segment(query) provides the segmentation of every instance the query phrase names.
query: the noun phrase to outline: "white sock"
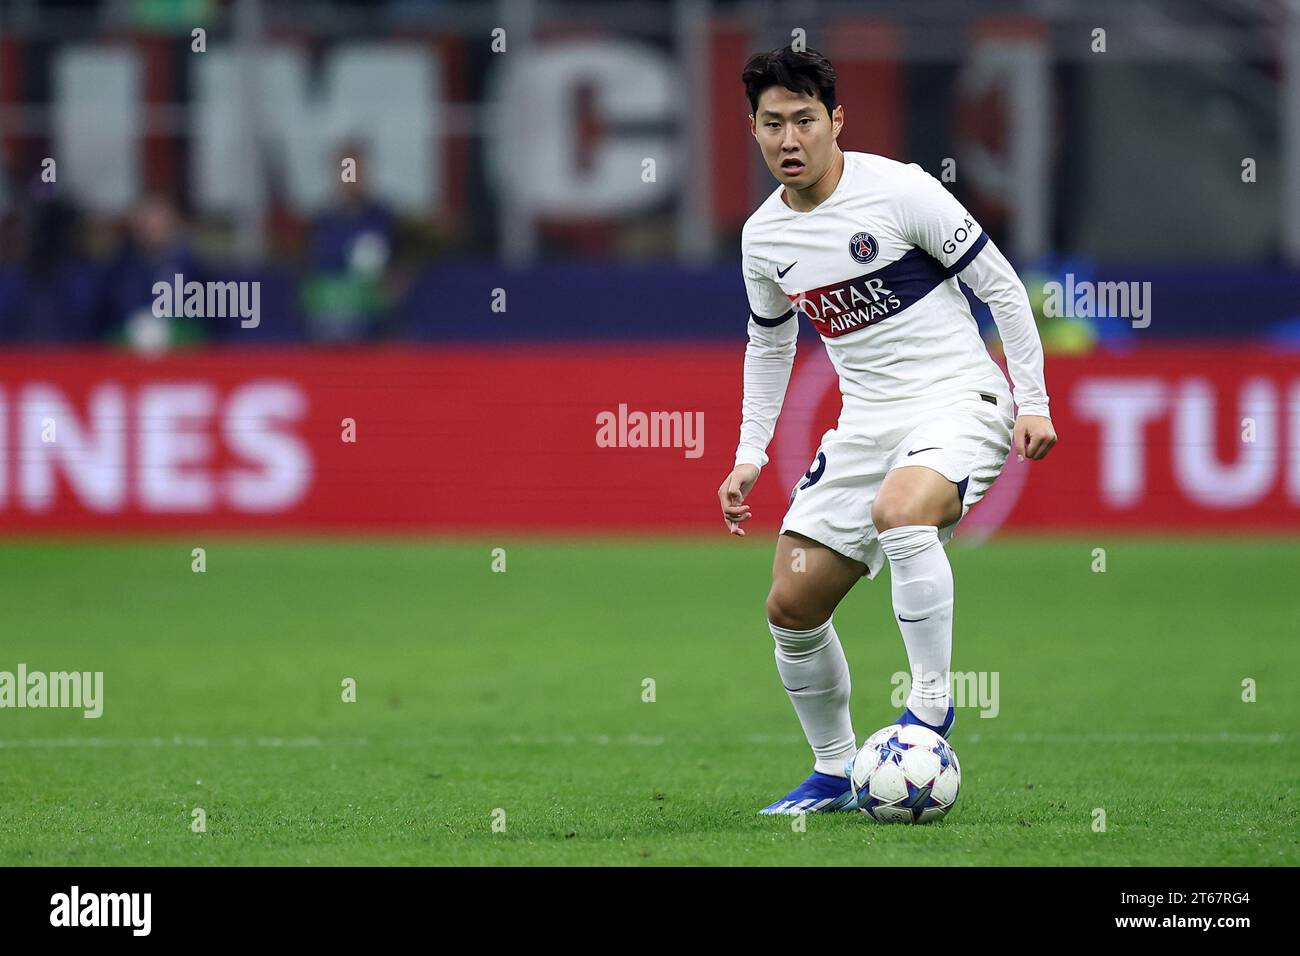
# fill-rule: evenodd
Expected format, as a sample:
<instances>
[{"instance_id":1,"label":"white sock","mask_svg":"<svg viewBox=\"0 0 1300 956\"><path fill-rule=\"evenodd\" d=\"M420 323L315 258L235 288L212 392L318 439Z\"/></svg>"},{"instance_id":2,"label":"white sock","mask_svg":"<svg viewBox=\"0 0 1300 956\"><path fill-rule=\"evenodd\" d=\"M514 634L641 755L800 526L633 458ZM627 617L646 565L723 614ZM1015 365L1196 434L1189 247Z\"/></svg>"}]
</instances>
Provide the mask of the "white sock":
<instances>
[{"instance_id":1,"label":"white sock","mask_svg":"<svg viewBox=\"0 0 1300 956\"><path fill-rule=\"evenodd\" d=\"M823 773L844 777L844 764L856 752L856 742L852 728L849 706L850 676L844 652L831 620L808 631L790 630L768 623L776 643L775 656L778 671L816 758L814 769Z\"/></svg>"},{"instance_id":2,"label":"white sock","mask_svg":"<svg viewBox=\"0 0 1300 956\"><path fill-rule=\"evenodd\" d=\"M954 590L951 566L935 526L908 525L892 528L879 534L880 543L890 562L893 605L908 656L912 680L907 706L918 718L939 727L946 717L949 704Z\"/></svg>"}]
</instances>

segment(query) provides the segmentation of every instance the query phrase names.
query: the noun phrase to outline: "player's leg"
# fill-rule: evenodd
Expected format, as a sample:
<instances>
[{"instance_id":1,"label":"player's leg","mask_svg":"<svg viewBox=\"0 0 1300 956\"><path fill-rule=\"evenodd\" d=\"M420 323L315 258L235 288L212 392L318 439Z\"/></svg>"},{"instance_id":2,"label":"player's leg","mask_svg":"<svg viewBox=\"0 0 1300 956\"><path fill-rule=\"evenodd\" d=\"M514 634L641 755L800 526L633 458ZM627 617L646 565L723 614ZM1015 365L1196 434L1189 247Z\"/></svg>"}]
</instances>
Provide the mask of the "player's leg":
<instances>
[{"instance_id":1,"label":"player's leg","mask_svg":"<svg viewBox=\"0 0 1300 956\"><path fill-rule=\"evenodd\" d=\"M882 549L889 560L894 613L907 650L911 675L911 687L906 707L914 716L942 733L950 729L949 673L952 645L953 577L947 554L939 538L939 529L958 520L963 510L957 484L926 466L904 466L889 472L872 507L872 515Z\"/></svg>"},{"instance_id":2,"label":"player's leg","mask_svg":"<svg viewBox=\"0 0 1300 956\"><path fill-rule=\"evenodd\" d=\"M950 692L954 587L951 567L943 543L952 533L947 529L981 498L997 477L1010 447L1011 418L1000 406L980 400L945 408L911 433L899 447L872 505L871 515L880 546L890 563L893 607L908 655L912 684L902 722L920 721L946 737L951 731L955 714Z\"/></svg>"},{"instance_id":3,"label":"player's leg","mask_svg":"<svg viewBox=\"0 0 1300 956\"><path fill-rule=\"evenodd\" d=\"M833 623L834 610L864 572L865 566L808 537L789 531L779 535L773 566L772 581L766 604L769 627L774 638L777 669L815 756L815 770L837 775L856 746L849 713L850 677L844 652Z\"/></svg>"},{"instance_id":4,"label":"player's leg","mask_svg":"<svg viewBox=\"0 0 1300 956\"><path fill-rule=\"evenodd\" d=\"M845 778L844 767L857 748L849 711L850 679L846 658L831 617L836 607L866 570L866 566L804 535L788 531L779 535L766 609L774 642L776 667L816 759L812 775L788 794L759 812L766 813L820 812L855 808L852 793Z\"/></svg>"},{"instance_id":5,"label":"player's leg","mask_svg":"<svg viewBox=\"0 0 1300 956\"><path fill-rule=\"evenodd\" d=\"M841 601L867 570L864 564L802 534L787 530L778 536L772 571L772 585L767 598L766 608L769 622L792 630L807 629L827 620Z\"/></svg>"}]
</instances>

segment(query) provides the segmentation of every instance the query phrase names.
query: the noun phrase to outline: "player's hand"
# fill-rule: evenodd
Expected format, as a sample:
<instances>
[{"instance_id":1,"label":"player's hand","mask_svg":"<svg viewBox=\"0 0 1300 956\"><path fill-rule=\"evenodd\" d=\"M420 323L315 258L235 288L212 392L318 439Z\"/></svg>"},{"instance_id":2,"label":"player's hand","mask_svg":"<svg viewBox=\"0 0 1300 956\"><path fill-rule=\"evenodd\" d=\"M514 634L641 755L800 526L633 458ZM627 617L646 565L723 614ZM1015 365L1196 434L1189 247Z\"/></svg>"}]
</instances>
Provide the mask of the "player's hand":
<instances>
[{"instance_id":1,"label":"player's hand","mask_svg":"<svg viewBox=\"0 0 1300 956\"><path fill-rule=\"evenodd\" d=\"M756 483L760 470L757 466L750 464L741 464L736 466L720 486L718 493L725 521L730 533L744 537L745 531L739 526L751 517L750 507L743 502Z\"/></svg>"},{"instance_id":2,"label":"player's hand","mask_svg":"<svg viewBox=\"0 0 1300 956\"><path fill-rule=\"evenodd\" d=\"M1013 446L1021 462L1028 458L1032 460L1042 460L1057 442L1057 437L1050 418L1034 415L1021 415L1016 418L1013 434Z\"/></svg>"}]
</instances>

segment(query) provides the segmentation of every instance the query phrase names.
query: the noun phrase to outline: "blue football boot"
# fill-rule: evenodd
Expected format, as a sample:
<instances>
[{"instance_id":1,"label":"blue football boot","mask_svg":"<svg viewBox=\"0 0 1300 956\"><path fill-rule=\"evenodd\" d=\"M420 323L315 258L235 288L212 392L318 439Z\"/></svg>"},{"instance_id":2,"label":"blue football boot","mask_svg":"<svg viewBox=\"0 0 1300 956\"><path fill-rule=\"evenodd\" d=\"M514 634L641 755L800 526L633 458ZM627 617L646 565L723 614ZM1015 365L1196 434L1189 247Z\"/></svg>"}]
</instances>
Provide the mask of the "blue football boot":
<instances>
[{"instance_id":1,"label":"blue football boot","mask_svg":"<svg viewBox=\"0 0 1300 956\"><path fill-rule=\"evenodd\" d=\"M814 771L806 780L784 797L759 811L762 815L794 815L802 813L817 813L841 811L852 811L857 809L857 799L847 778Z\"/></svg>"},{"instance_id":2,"label":"blue football boot","mask_svg":"<svg viewBox=\"0 0 1300 956\"><path fill-rule=\"evenodd\" d=\"M918 725L926 727L947 740L955 723L955 707L950 704L946 717L941 727L926 723L906 708L896 723L900 725Z\"/></svg>"}]
</instances>

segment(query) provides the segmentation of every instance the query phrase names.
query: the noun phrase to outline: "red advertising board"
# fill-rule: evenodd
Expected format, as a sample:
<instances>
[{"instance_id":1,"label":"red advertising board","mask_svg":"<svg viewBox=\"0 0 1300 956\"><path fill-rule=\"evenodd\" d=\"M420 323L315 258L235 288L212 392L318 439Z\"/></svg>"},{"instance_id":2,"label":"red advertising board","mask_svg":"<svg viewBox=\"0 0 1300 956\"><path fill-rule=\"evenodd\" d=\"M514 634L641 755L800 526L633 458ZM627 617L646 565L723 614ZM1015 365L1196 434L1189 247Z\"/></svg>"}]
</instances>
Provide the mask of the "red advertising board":
<instances>
[{"instance_id":1,"label":"red advertising board","mask_svg":"<svg viewBox=\"0 0 1300 956\"><path fill-rule=\"evenodd\" d=\"M105 351L11 353L0 360L0 526L7 532L139 532L204 528L252 531L724 531L715 492L731 466L739 425L743 341L734 345L469 347L415 349L206 351L151 360ZM1047 379L1060 443L1045 462L1010 463L984 502L966 518L964 535L1001 529L1248 532L1300 530L1300 357L1245 349L1167 348L1048 360ZM839 392L823 349L803 346L767 466L752 497L755 530L775 528L794 484L838 411Z\"/></svg>"}]
</instances>

